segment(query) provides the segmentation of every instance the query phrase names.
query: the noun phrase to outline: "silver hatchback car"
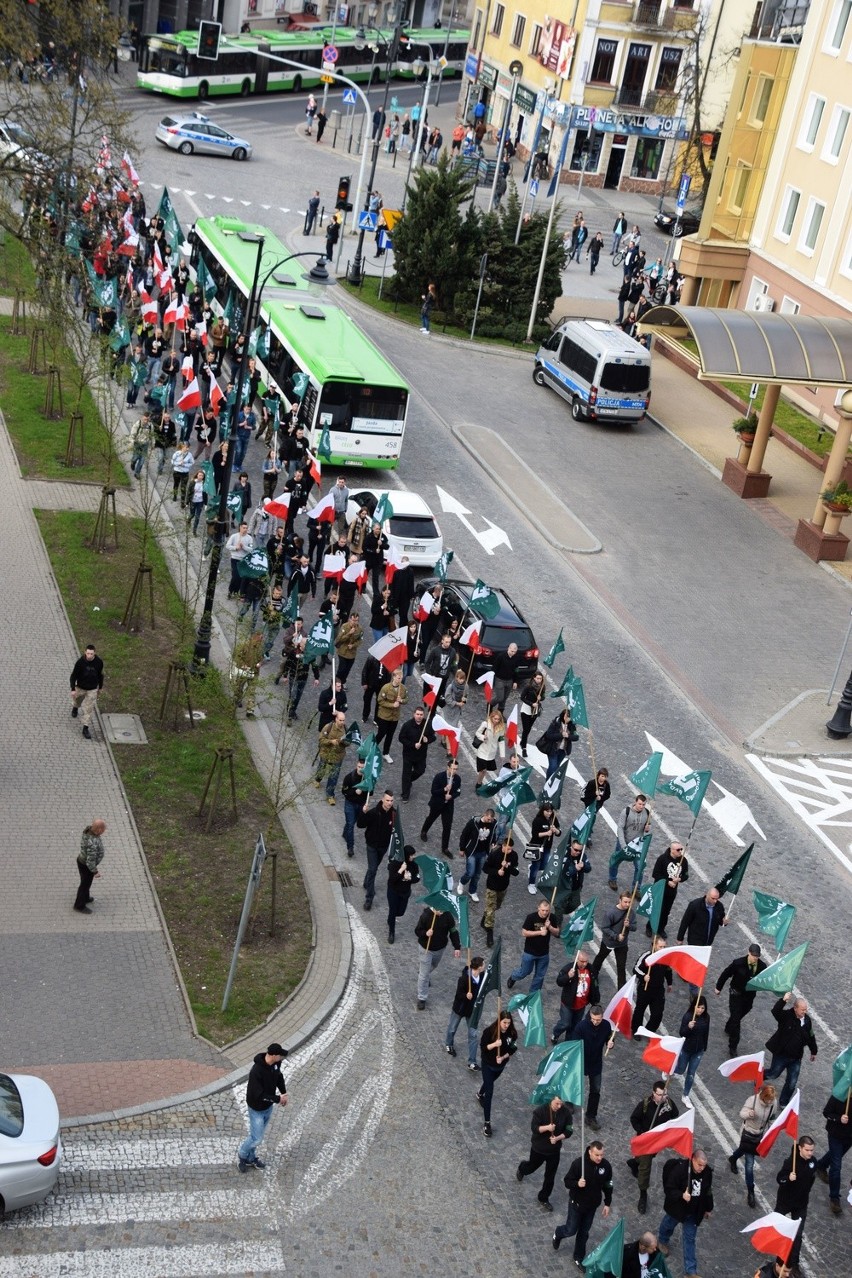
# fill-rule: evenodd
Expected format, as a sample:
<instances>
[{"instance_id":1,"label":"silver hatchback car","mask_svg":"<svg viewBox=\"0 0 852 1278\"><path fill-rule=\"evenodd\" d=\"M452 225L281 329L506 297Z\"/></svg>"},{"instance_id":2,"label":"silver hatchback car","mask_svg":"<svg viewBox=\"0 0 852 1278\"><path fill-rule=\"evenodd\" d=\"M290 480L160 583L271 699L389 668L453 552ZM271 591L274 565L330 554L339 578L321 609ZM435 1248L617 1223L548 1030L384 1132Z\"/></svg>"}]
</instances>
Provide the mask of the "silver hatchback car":
<instances>
[{"instance_id":1,"label":"silver hatchback car","mask_svg":"<svg viewBox=\"0 0 852 1278\"><path fill-rule=\"evenodd\" d=\"M203 114L194 112L185 114L164 117L157 126L155 137L168 147L186 155L195 153L226 156L239 161L249 159L252 154L252 146L248 141L232 134L214 124Z\"/></svg>"},{"instance_id":2,"label":"silver hatchback car","mask_svg":"<svg viewBox=\"0 0 852 1278\"><path fill-rule=\"evenodd\" d=\"M0 1213L21 1208L40 1201L51 1192L58 1178L62 1155L58 1106L54 1094L46 1082L36 1076L0 1073Z\"/></svg>"}]
</instances>

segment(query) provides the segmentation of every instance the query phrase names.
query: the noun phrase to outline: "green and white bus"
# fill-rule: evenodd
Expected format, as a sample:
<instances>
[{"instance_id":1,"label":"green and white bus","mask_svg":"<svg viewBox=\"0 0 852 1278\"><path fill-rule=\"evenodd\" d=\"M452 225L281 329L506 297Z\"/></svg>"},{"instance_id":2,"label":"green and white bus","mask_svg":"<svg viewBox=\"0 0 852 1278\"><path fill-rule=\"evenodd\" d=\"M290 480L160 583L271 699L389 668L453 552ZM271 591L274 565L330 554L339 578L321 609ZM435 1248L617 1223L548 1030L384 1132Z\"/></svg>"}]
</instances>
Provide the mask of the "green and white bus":
<instances>
[{"instance_id":1,"label":"green and white bus","mask_svg":"<svg viewBox=\"0 0 852 1278\"><path fill-rule=\"evenodd\" d=\"M173 35L149 35L142 41L136 87L186 99L212 96L261 94L274 91L310 89L320 86L322 73L322 51L332 35L329 27L310 31L256 30L250 33L227 37L220 44L218 61L197 58L198 31L182 31ZM368 45L357 49L355 28L337 28L334 44L338 51L336 69L353 81L376 83L384 78L386 67L380 48L378 57ZM464 65L469 32L451 32L444 78L461 75ZM430 43L436 56L441 56L447 33L441 29L426 29L408 33L413 42ZM417 45L402 51L392 74L412 76L411 60L425 51ZM302 69L281 64L259 55L259 48L298 63ZM394 32L382 31L382 38L389 42Z\"/></svg>"},{"instance_id":2,"label":"green and white bus","mask_svg":"<svg viewBox=\"0 0 852 1278\"><path fill-rule=\"evenodd\" d=\"M269 330L269 353L257 361L264 382L278 391L288 408L297 398L302 404L302 418L312 446L316 450L323 428L330 430L331 465L391 469L398 465L410 399L409 387L346 312L328 298L326 289L311 285L302 277L309 265L303 258L294 259L285 245L266 228L221 215L197 220L191 236L194 267L200 259L217 287L212 309L221 314L230 303L238 330L244 322L257 258L257 235L265 237L259 281L277 264L263 290L259 318L261 330Z\"/></svg>"}]
</instances>

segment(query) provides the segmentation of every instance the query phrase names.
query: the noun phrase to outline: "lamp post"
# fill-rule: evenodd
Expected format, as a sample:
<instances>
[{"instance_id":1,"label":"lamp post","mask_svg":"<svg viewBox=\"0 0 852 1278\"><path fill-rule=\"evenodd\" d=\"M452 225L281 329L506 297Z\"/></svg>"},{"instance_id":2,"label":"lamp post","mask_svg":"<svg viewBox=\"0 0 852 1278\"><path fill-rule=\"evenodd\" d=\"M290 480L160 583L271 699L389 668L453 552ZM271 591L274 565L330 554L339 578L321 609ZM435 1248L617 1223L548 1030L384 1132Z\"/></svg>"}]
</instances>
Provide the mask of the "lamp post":
<instances>
[{"instance_id":1,"label":"lamp post","mask_svg":"<svg viewBox=\"0 0 852 1278\"><path fill-rule=\"evenodd\" d=\"M440 104L440 100L443 76L443 71L447 63L447 59L448 47L453 24L456 17L456 9L454 1L452 8L444 44L443 53L443 64L439 69L435 103L436 107Z\"/></svg>"},{"instance_id":2,"label":"lamp post","mask_svg":"<svg viewBox=\"0 0 852 1278\"><path fill-rule=\"evenodd\" d=\"M203 611L198 625L191 669L194 674L202 674L209 664L212 634L213 607L220 564L228 527L227 495L231 477L236 444L236 428L242 401L248 362L249 335L251 331L255 309L259 306L263 290L274 272L289 261L303 257L317 257L314 251L293 253L275 262L269 269L259 286L262 255L265 242L264 237L243 231L239 236L243 241L256 244L257 251L252 283L247 305L244 329L246 337L239 365L230 417L230 429L226 459L216 491L217 511ZM324 286L332 285L337 281L327 272L325 255L320 255L310 272L302 277L307 281Z\"/></svg>"}]
</instances>

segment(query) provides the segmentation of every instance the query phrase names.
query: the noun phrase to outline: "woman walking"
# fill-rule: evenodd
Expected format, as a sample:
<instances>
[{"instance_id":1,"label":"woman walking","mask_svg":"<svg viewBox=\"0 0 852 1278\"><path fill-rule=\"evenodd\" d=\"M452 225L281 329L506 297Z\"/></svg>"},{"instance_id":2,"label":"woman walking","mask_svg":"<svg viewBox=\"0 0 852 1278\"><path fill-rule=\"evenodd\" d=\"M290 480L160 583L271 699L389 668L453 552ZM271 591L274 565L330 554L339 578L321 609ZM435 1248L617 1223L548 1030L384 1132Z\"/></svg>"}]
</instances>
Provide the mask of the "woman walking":
<instances>
[{"instance_id":1,"label":"woman walking","mask_svg":"<svg viewBox=\"0 0 852 1278\"><path fill-rule=\"evenodd\" d=\"M378 693L376 715L377 728L375 740L376 748L381 751L385 762L393 763L390 751L401 713L401 707L407 702L407 692L402 682L402 669L395 669L389 682L384 684Z\"/></svg>"},{"instance_id":2,"label":"woman walking","mask_svg":"<svg viewBox=\"0 0 852 1278\"><path fill-rule=\"evenodd\" d=\"M432 312L437 304L437 293L435 283L428 284L427 292L422 296L421 315L421 333L430 334L431 318Z\"/></svg>"},{"instance_id":3,"label":"woman walking","mask_svg":"<svg viewBox=\"0 0 852 1278\"><path fill-rule=\"evenodd\" d=\"M521 738L520 742L521 754L525 759L529 734L532 728L541 712L543 699L546 694L546 688L544 674L537 670L522 690L520 700Z\"/></svg>"},{"instance_id":4,"label":"woman walking","mask_svg":"<svg viewBox=\"0 0 852 1278\"><path fill-rule=\"evenodd\" d=\"M413 845L404 845L404 860L400 861L389 860L388 865L387 897L388 905L388 944L395 944L395 921L404 915L407 909L412 889L420 880L420 873L414 859L417 851Z\"/></svg>"},{"instance_id":5,"label":"woman walking","mask_svg":"<svg viewBox=\"0 0 852 1278\"><path fill-rule=\"evenodd\" d=\"M679 1034L685 1040L673 1072L684 1075L684 1088L683 1095L684 1103L691 1105L688 1099L699 1064L708 1045L710 1022L705 1000L700 997L691 1003L681 1019Z\"/></svg>"},{"instance_id":6,"label":"woman walking","mask_svg":"<svg viewBox=\"0 0 852 1278\"><path fill-rule=\"evenodd\" d=\"M80 852L77 857L77 865L80 882L73 908L79 913L92 914L89 904L94 899L91 895L91 888L94 878L100 877L99 866L105 854L102 839L107 827L106 822L102 819L96 819L83 830Z\"/></svg>"},{"instance_id":7,"label":"woman walking","mask_svg":"<svg viewBox=\"0 0 852 1278\"><path fill-rule=\"evenodd\" d=\"M733 1174L738 1174L738 1159L743 1156L744 1162L748 1206L756 1207L754 1173L755 1157L758 1144L777 1113L776 1088L771 1084L765 1084L759 1092L751 1096L742 1107L739 1115L743 1122L737 1147L728 1158L728 1163Z\"/></svg>"},{"instance_id":8,"label":"woman walking","mask_svg":"<svg viewBox=\"0 0 852 1278\"><path fill-rule=\"evenodd\" d=\"M578 740L578 735L569 710L566 708L553 719L537 744L538 748L548 755L547 780L557 772L561 764L571 753L573 742Z\"/></svg>"},{"instance_id":9,"label":"woman walking","mask_svg":"<svg viewBox=\"0 0 852 1278\"><path fill-rule=\"evenodd\" d=\"M505 1012L482 1033L480 1041L482 1084L478 1093L478 1100L484 1111L484 1133L486 1137L492 1137L491 1108L494 1086L507 1064L509 1059L517 1049L517 1032L511 1015Z\"/></svg>"},{"instance_id":10,"label":"woman walking","mask_svg":"<svg viewBox=\"0 0 852 1278\"><path fill-rule=\"evenodd\" d=\"M495 709L491 711L486 719L480 725L473 739L476 751L477 785L481 785L487 772L496 772L496 760L498 752L501 760L505 759L505 721L501 712Z\"/></svg>"}]
</instances>

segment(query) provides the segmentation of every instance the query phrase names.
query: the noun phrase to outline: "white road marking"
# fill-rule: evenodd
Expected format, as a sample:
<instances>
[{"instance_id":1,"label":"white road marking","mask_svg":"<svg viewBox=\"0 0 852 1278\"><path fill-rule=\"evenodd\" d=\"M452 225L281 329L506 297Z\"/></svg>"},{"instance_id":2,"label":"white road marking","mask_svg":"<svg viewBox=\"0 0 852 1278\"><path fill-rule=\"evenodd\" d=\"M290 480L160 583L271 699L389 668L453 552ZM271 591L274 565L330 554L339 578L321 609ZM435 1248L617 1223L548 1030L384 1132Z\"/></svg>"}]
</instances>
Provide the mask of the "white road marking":
<instances>
[{"instance_id":1,"label":"white road marking","mask_svg":"<svg viewBox=\"0 0 852 1278\"><path fill-rule=\"evenodd\" d=\"M273 1243L231 1243L193 1246L94 1249L88 1240L85 1250L59 1252L43 1255L0 1258L0 1278L203 1278L207 1275L242 1275L265 1271L284 1271L280 1245Z\"/></svg>"},{"instance_id":2,"label":"white road marking","mask_svg":"<svg viewBox=\"0 0 852 1278\"><path fill-rule=\"evenodd\" d=\"M436 485L439 501L443 512L454 514L480 544L489 556L493 555L497 545L505 544L511 552L512 548L506 532L498 527L485 517L481 516L489 528L478 532L467 517L472 512L459 501L443 489Z\"/></svg>"},{"instance_id":3,"label":"white road marking","mask_svg":"<svg viewBox=\"0 0 852 1278\"><path fill-rule=\"evenodd\" d=\"M745 847L745 842L740 836L743 829L750 825L760 837L765 840L765 835L756 822L747 804L713 780L713 784L722 792L723 798L715 804L709 803L705 798L702 807L736 846ZM646 731L645 735L652 750L661 752L663 756L660 772L666 776L681 776L694 770L692 766L679 758L662 743Z\"/></svg>"},{"instance_id":4,"label":"white road marking","mask_svg":"<svg viewBox=\"0 0 852 1278\"><path fill-rule=\"evenodd\" d=\"M815 759L766 758L748 753L745 758L842 865L852 873L852 861L848 854L852 848L852 761L831 758ZM836 829L844 841L843 848L828 834Z\"/></svg>"},{"instance_id":5,"label":"white road marking","mask_svg":"<svg viewBox=\"0 0 852 1278\"><path fill-rule=\"evenodd\" d=\"M142 1138L124 1141L111 1140L101 1145L75 1144L73 1133L63 1137L64 1153L62 1164L62 1174L163 1167L220 1165L234 1162L236 1145L233 1139L224 1137L200 1137L196 1139L189 1135L181 1139Z\"/></svg>"},{"instance_id":6,"label":"white road marking","mask_svg":"<svg viewBox=\"0 0 852 1278\"><path fill-rule=\"evenodd\" d=\"M197 1192L111 1194L102 1192L75 1194L58 1194L32 1207L22 1209L8 1224L17 1229L36 1229L146 1221L154 1222L229 1219L237 1220L269 1215L268 1191L262 1187L243 1191L209 1190ZM0 1221L0 1230L10 1226Z\"/></svg>"}]
</instances>

